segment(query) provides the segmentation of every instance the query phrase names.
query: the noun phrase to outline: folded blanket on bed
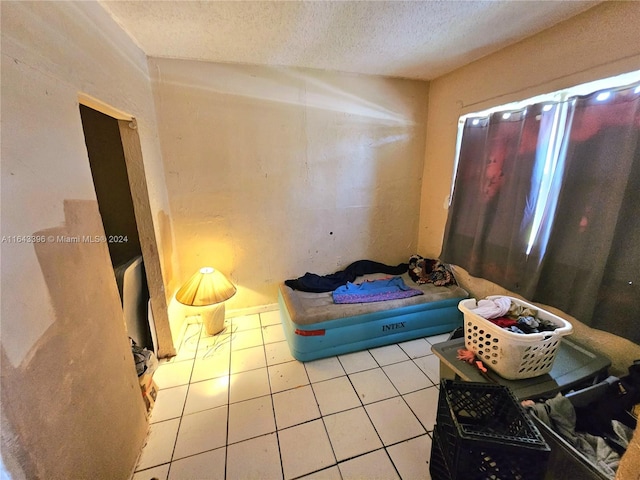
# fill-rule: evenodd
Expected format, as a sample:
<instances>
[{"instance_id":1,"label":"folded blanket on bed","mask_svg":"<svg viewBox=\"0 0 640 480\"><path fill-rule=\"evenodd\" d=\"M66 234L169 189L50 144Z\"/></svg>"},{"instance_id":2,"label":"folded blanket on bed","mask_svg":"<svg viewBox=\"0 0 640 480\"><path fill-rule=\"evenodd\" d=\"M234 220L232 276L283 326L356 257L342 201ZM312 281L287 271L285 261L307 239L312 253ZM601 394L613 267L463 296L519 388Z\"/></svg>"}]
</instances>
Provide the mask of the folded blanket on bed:
<instances>
[{"instance_id":1,"label":"folded blanket on bed","mask_svg":"<svg viewBox=\"0 0 640 480\"><path fill-rule=\"evenodd\" d=\"M392 277L394 278L364 282L360 284L356 284L349 282L346 285L338 287L332 294L334 302L338 304L378 302L388 300L406 298L424 294L421 290L411 288L406 285L401 277Z\"/></svg>"},{"instance_id":2,"label":"folded blanket on bed","mask_svg":"<svg viewBox=\"0 0 640 480\"><path fill-rule=\"evenodd\" d=\"M346 269L329 275L323 276L307 272L305 275L296 279L286 280L285 284L295 290L316 293L332 292L339 287L353 281L358 277L366 274L381 273L392 275L400 275L408 271L408 263L403 263L396 266L391 266L369 260L359 260L349 265Z\"/></svg>"}]
</instances>

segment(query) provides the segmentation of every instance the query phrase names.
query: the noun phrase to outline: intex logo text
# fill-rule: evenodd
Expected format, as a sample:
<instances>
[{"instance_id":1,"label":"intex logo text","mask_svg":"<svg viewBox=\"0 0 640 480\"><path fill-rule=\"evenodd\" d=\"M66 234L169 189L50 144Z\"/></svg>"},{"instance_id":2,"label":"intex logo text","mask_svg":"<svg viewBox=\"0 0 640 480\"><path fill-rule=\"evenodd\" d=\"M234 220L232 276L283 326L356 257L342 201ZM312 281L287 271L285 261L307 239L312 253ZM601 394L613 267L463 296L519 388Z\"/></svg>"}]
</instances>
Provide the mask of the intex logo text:
<instances>
[{"instance_id":1,"label":"intex logo text","mask_svg":"<svg viewBox=\"0 0 640 480\"><path fill-rule=\"evenodd\" d=\"M382 331L395 330L395 329L404 328L405 326L405 322L401 322L397 323L385 325L382 326Z\"/></svg>"}]
</instances>

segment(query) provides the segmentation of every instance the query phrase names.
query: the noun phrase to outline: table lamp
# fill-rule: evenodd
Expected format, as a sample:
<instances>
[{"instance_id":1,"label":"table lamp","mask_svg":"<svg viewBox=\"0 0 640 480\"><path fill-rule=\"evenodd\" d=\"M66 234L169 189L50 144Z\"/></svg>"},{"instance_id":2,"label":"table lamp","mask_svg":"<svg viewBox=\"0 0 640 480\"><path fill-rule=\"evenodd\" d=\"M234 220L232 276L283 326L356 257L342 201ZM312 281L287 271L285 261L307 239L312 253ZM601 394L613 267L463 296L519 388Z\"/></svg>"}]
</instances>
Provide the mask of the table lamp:
<instances>
[{"instance_id":1,"label":"table lamp","mask_svg":"<svg viewBox=\"0 0 640 480\"><path fill-rule=\"evenodd\" d=\"M236 292L236 287L220 272L210 267L203 267L190 278L179 290L176 294L176 300L182 304L198 308L207 335L215 335L224 329L225 310L224 302L233 296Z\"/></svg>"}]
</instances>

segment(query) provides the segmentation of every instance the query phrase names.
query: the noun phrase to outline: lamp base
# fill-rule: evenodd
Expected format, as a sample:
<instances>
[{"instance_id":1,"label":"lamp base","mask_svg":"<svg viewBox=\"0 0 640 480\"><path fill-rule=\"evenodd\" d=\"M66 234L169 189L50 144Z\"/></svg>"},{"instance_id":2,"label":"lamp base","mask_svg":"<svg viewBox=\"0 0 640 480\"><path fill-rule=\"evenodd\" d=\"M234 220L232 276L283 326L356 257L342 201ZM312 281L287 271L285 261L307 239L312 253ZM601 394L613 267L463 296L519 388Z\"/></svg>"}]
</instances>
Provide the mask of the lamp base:
<instances>
[{"instance_id":1,"label":"lamp base","mask_svg":"<svg viewBox=\"0 0 640 480\"><path fill-rule=\"evenodd\" d=\"M205 333L209 336L214 335L220 332L224 329L225 311L225 307L223 301L221 303L204 308L201 313L201 317L204 325Z\"/></svg>"}]
</instances>

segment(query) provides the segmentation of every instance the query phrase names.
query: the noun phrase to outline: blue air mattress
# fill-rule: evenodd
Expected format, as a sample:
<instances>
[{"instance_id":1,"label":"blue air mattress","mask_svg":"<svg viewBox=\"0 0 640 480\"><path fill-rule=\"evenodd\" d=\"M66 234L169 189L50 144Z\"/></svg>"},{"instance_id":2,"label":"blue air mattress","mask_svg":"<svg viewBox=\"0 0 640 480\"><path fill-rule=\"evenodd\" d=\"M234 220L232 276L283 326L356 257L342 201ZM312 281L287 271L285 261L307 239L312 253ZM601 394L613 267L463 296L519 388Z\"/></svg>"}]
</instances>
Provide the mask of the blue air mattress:
<instances>
[{"instance_id":1,"label":"blue air mattress","mask_svg":"<svg viewBox=\"0 0 640 480\"><path fill-rule=\"evenodd\" d=\"M403 278L407 285L422 290L425 294L403 299L369 303L347 304L335 304L330 293L311 293L294 290L282 283L279 289L279 304L281 320L292 355L298 360L307 361L449 332L462 325L462 315L457 305L460 301L468 297L468 292L457 286L436 287L432 284L416 285L406 273ZM355 283L380 278L385 275L374 274L359 277Z\"/></svg>"}]
</instances>

